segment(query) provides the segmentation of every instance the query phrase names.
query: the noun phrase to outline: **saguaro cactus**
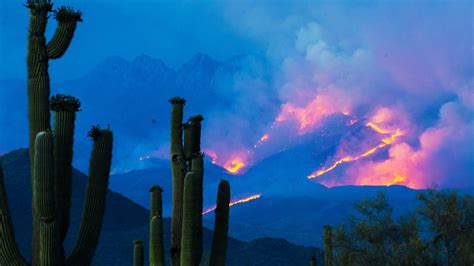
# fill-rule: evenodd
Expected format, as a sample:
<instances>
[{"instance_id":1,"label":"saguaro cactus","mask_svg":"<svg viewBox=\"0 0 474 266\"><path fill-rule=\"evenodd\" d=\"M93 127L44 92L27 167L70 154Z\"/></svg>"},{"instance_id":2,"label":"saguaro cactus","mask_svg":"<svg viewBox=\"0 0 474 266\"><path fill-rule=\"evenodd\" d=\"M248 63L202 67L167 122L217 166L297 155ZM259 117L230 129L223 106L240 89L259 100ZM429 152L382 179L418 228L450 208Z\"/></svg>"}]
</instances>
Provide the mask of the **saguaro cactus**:
<instances>
[{"instance_id":1,"label":"saguaro cactus","mask_svg":"<svg viewBox=\"0 0 474 266\"><path fill-rule=\"evenodd\" d=\"M0 265L27 265L25 260L20 253L19 249L16 243L10 214L8 206L7 196L4 185L2 163L0 157L0 233Z\"/></svg>"},{"instance_id":2,"label":"saguaro cactus","mask_svg":"<svg viewBox=\"0 0 474 266\"><path fill-rule=\"evenodd\" d=\"M175 97L168 101L172 104L171 119L171 129L170 148L172 183L171 251L171 265L186 266L200 265L203 250L202 235L203 184L204 166L204 154L200 151L201 125L203 119L202 115L193 116L183 125L183 114L185 102L183 98ZM216 221L214 237L215 249L213 246L214 254L214 265L224 265L225 260L230 194L230 187L228 181L222 181L219 187L218 206L216 212ZM162 234L157 234L154 225L157 218L161 226L161 215L154 216L158 207L161 213L161 189L159 195L159 201L154 199L154 192L158 187L152 187L152 192L150 210L151 223L150 230L150 265L162 265L162 256L157 254L162 248L162 244L155 244L162 240Z\"/></svg>"},{"instance_id":3,"label":"saguaro cactus","mask_svg":"<svg viewBox=\"0 0 474 266\"><path fill-rule=\"evenodd\" d=\"M60 94L51 97L50 107L54 114L54 130L55 134L54 141L54 182L55 202L57 210L59 214L58 221L61 248L60 253L60 259L64 261L64 251L62 245L68 232L71 201L72 183L72 170L73 148L73 142L76 113L80 108L80 101L74 97Z\"/></svg>"},{"instance_id":4,"label":"saguaro cactus","mask_svg":"<svg viewBox=\"0 0 474 266\"><path fill-rule=\"evenodd\" d=\"M32 251L32 265L90 265L98 241L103 218L111 163L113 136L111 130L95 127L88 133L94 142L91 156L88 182L81 224L75 246L69 258L65 259L63 244L69 225L74 127L75 127L75 113L80 109L80 102L74 97L62 95L53 96L49 102L50 86L48 70L49 59L56 59L64 54L72 39L78 21L81 21L81 13L70 8L62 7L54 12L58 26L51 41L46 45L45 30L49 12L53 9L50 0L31 0L26 5L30 10L30 24L28 36L28 100L30 155L32 183L32 208L33 216ZM3 176L0 166L0 265L28 265L21 255L15 242L14 235L3 183ZM54 135L50 129L50 107L54 114Z\"/></svg>"},{"instance_id":5,"label":"saguaro cactus","mask_svg":"<svg viewBox=\"0 0 474 266\"><path fill-rule=\"evenodd\" d=\"M150 215L149 250L150 254L149 259L150 266L164 266L165 264L164 252L163 237L162 212L162 195L163 189L158 186L154 186L150 188L151 195L150 200Z\"/></svg>"},{"instance_id":6,"label":"saguaro cactus","mask_svg":"<svg viewBox=\"0 0 474 266\"><path fill-rule=\"evenodd\" d=\"M188 172L185 177L183 209L182 237L181 243L181 247L180 262L181 266L188 266L195 265L196 255L197 250L195 248L196 232L196 214L197 210L196 205L196 193L197 191L195 174L191 172Z\"/></svg>"},{"instance_id":7,"label":"saguaro cactus","mask_svg":"<svg viewBox=\"0 0 474 266\"><path fill-rule=\"evenodd\" d=\"M332 244L332 230L330 225L325 225L324 228L324 256L325 266L332 266L333 264Z\"/></svg>"},{"instance_id":8,"label":"saguaro cactus","mask_svg":"<svg viewBox=\"0 0 474 266\"><path fill-rule=\"evenodd\" d=\"M134 251L133 262L133 266L143 266L144 264L144 259L143 242L140 240L134 240L133 245L134 243Z\"/></svg>"},{"instance_id":9,"label":"saguaro cactus","mask_svg":"<svg viewBox=\"0 0 474 266\"><path fill-rule=\"evenodd\" d=\"M49 14L52 10L52 4L50 0L29 0L25 6L30 9L30 18L28 34L28 51L27 56L28 78L28 106L29 128L29 147L31 167L32 172L34 168L34 152L36 135L40 132L50 130L50 114L49 110L50 82L48 70L49 66L49 60L60 58L66 51L73 37L76 28L77 22L82 21L80 12L67 7L61 7L54 11L54 16L58 22L58 26L50 42L46 43L45 32ZM37 217L33 208L32 261L32 265L37 265L39 242L39 231Z\"/></svg>"},{"instance_id":10,"label":"saguaro cactus","mask_svg":"<svg viewBox=\"0 0 474 266\"><path fill-rule=\"evenodd\" d=\"M227 240L228 228L229 214L230 192L230 187L229 183L225 180L221 180L218 190L217 203L215 214L215 225L211 252L210 261L210 266L224 266L225 262L227 246Z\"/></svg>"},{"instance_id":11,"label":"saguaro cactus","mask_svg":"<svg viewBox=\"0 0 474 266\"><path fill-rule=\"evenodd\" d=\"M51 188L54 187L54 174L53 143L52 133L47 132L40 132L35 141L35 164L33 182L33 198L34 208L37 212L39 220L40 238L40 244L39 265L53 265L58 261L59 251L59 231L55 201L55 195L51 192Z\"/></svg>"},{"instance_id":12,"label":"saguaro cactus","mask_svg":"<svg viewBox=\"0 0 474 266\"><path fill-rule=\"evenodd\" d=\"M113 137L112 132L108 129L101 129L96 125L89 131L88 135L94 141L93 149L91 153L89 171L89 178L86 190L86 194L80 227L76 244L70 256L67 260L67 265L87 265L91 264L92 260L99 238L106 205L106 196L108 188L112 149Z\"/></svg>"},{"instance_id":13,"label":"saguaro cactus","mask_svg":"<svg viewBox=\"0 0 474 266\"><path fill-rule=\"evenodd\" d=\"M315 256L311 256L310 261L310 266L316 266L317 264L316 257Z\"/></svg>"},{"instance_id":14,"label":"saguaro cactus","mask_svg":"<svg viewBox=\"0 0 474 266\"><path fill-rule=\"evenodd\" d=\"M181 242L183 195L184 178L186 171L186 166L183 147L183 133L182 129L183 111L185 100L178 97L176 97L169 100L172 105L171 120L171 136L170 153L171 161L172 183L172 206L171 229L171 264L174 266L180 265L179 257L181 250Z\"/></svg>"}]
</instances>

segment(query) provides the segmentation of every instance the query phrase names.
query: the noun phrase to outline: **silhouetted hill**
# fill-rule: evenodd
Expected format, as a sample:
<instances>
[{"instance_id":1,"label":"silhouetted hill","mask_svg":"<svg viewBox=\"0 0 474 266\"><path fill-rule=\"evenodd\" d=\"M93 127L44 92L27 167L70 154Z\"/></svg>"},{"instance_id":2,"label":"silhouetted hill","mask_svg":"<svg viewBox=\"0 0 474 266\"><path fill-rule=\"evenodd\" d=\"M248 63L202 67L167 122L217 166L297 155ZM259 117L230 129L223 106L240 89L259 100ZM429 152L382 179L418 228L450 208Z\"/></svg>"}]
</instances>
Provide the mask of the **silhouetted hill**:
<instances>
[{"instance_id":1,"label":"silhouetted hill","mask_svg":"<svg viewBox=\"0 0 474 266\"><path fill-rule=\"evenodd\" d=\"M130 265L132 260L132 240L137 239L148 240L148 210L117 193L109 191L107 198L107 207L100 241L94 260L94 265ZM31 184L28 153L27 149L18 149L2 156L5 178L5 183L17 241L23 254L29 256L31 237ZM281 239L264 239L253 241L249 243L230 238L228 245L228 260L227 265L233 266L250 265L307 265L309 257L313 254L318 254L318 258L321 259L321 251L315 248L298 246ZM66 240L66 249L70 250L73 244L80 219L87 177L75 169L73 179L73 185L70 232ZM212 240L212 231L204 229L204 247L208 255L209 247ZM165 250L169 250L169 230L164 231ZM170 219L164 219L164 229L170 228Z\"/></svg>"}]
</instances>

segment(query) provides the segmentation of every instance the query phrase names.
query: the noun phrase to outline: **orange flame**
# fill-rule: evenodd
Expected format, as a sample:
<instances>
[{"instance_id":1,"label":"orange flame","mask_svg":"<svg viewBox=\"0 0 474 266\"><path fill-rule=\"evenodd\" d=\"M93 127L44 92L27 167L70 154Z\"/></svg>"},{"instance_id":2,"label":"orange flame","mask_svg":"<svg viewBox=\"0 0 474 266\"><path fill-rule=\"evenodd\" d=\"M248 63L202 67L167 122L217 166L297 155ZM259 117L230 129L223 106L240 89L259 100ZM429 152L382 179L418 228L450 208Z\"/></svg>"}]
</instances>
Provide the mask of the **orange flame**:
<instances>
[{"instance_id":1,"label":"orange flame","mask_svg":"<svg viewBox=\"0 0 474 266\"><path fill-rule=\"evenodd\" d=\"M359 155L355 156L347 156L333 163L330 167L321 169L313 172L306 178L312 179L320 176L335 169L339 165L343 163L355 161L373 154L386 146L394 143L398 137L403 135L401 131L398 129L388 137L381 140L383 142L378 145L370 149ZM373 123L369 122L365 125L371 128L378 133L383 134L387 134L391 132L381 128Z\"/></svg>"},{"instance_id":2,"label":"orange flame","mask_svg":"<svg viewBox=\"0 0 474 266\"><path fill-rule=\"evenodd\" d=\"M234 200L229 203L229 207L231 207L235 205L251 201L255 200L261 197L261 194L256 194L245 198ZM213 206L208 208L207 208L202 211L202 215L204 215L213 211L216 209L216 205Z\"/></svg>"},{"instance_id":3,"label":"orange flame","mask_svg":"<svg viewBox=\"0 0 474 266\"><path fill-rule=\"evenodd\" d=\"M269 140L269 135L270 134L266 133L258 140L258 142L252 146L255 148L256 148L260 145Z\"/></svg>"},{"instance_id":4,"label":"orange flame","mask_svg":"<svg viewBox=\"0 0 474 266\"><path fill-rule=\"evenodd\" d=\"M235 158L225 164L224 165L223 167L229 172L235 174L239 173L246 164L239 158Z\"/></svg>"}]
</instances>

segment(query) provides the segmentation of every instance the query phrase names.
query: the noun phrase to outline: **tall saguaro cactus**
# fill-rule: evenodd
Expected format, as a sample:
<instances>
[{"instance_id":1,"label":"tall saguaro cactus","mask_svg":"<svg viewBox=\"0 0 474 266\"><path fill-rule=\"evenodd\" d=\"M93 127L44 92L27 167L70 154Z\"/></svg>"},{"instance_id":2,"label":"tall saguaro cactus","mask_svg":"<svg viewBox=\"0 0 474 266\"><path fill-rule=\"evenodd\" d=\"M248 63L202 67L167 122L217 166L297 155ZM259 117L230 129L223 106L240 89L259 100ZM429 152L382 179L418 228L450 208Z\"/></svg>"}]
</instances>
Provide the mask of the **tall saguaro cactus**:
<instances>
[{"instance_id":1,"label":"tall saguaro cactus","mask_svg":"<svg viewBox=\"0 0 474 266\"><path fill-rule=\"evenodd\" d=\"M40 132L50 130L50 124L49 99L50 95L50 82L48 70L49 66L49 60L60 58L66 51L73 37L78 22L82 21L81 13L68 7L61 7L53 12L58 24L58 25L52 38L47 44L45 34L48 18L53 6L50 0L29 0L25 6L30 9L30 17L28 35L28 51L27 56L28 78L28 106L29 128L29 147L31 167L33 172L34 166L34 155L36 135ZM32 265L37 265L39 242L39 231L37 217L33 208L32 261Z\"/></svg>"},{"instance_id":2,"label":"tall saguaro cactus","mask_svg":"<svg viewBox=\"0 0 474 266\"><path fill-rule=\"evenodd\" d=\"M200 115L190 117L187 123L183 123L183 117L185 101L183 98L175 97L169 101L172 105L170 139L170 148L172 183L171 247L170 254L172 266L196 266L201 264L203 249L202 219L203 199L204 155L201 151L201 123L204 118ZM228 225L230 194L230 187L228 181L222 181L219 186L218 205L216 212L216 220L213 247L213 256L210 260L216 263L210 265L224 265L225 259ZM161 215L161 188L155 186L151 188L150 220L150 265L164 265L164 260L160 253L163 247L162 233L156 233L157 227L162 226ZM157 209L160 214L156 215Z\"/></svg>"},{"instance_id":3,"label":"tall saguaro cactus","mask_svg":"<svg viewBox=\"0 0 474 266\"><path fill-rule=\"evenodd\" d=\"M330 225L325 225L324 228L324 234L323 238L324 242L324 256L325 266L332 266L333 264L332 242L332 229Z\"/></svg>"},{"instance_id":4,"label":"tall saguaro cactus","mask_svg":"<svg viewBox=\"0 0 474 266\"><path fill-rule=\"evenodd\" d=\"M186 172L186 168L183 145L183 133L182 129L183 111L185 103L184 99L176 97L169 100L172 105L171 122L170 156L171 158L172 186L172 206L171 229L171 264L174 266L179 266L180 262L179 260L181 249L182 210L183 202L183 197L184 177Z\"/></svg>"},{"instance_id":5,"label":"tall saguaro cactus","mask_svg":"<svg viewBox=\"0 0 474 266\"><path fill-rule=\"evenodd\" d=\"M32 245L32 258L31 265L90 265L98 242L103 219L111 163L113 136L110 130L93 127L89 134L93 141L88 181L81 223L75 246L69 258L65 258L63 244L68 230L71 200L73 141L76 113L80 107L80 101L73 97L62 95L53 96L50 101L50 84L48 70L49 59L59 58L65 53L73 37L77 22L81 20L81 13L67 7L62 7L53 12L59 25L48 45L44 34L49 14L52 10L52 3L48 0L30 0L26 5L30 10L30 24L28 34L28 101L30 153L32 184L32 212L33 222ZM14 234L3 182L3 174L0 164L0 265L28 265L20 253L14 238ZM50 125L50 107L54 114L54 127L52 133Z\"/></svg>"}]
</instances>

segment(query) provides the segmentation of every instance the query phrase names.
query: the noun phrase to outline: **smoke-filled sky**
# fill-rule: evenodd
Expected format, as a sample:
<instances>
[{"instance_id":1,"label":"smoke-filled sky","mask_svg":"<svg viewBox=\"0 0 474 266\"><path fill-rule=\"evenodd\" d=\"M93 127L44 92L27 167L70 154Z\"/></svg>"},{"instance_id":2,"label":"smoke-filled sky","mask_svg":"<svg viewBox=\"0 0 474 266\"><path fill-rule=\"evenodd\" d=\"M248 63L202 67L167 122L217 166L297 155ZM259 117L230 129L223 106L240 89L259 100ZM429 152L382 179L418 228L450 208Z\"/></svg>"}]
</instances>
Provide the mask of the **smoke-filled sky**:
<instances>
[{"instance_id":1,"label":"smoke-filled sky","mask_svg":"<svg viewBox=\"0 0 474 266\"><path fill-rule=\"evenodd\" d=\"M358 185L377 185L400 184L419 189L435 184L445 187L474 187L474 87L473 4L469 1L356 1L265 1L207 1L204 5L191 1L133 1L80 1L64 0L61 4L77 6L86 14L71 47L82 51L60 60L52 66L53 77L62 80L81 76L108 56L119 55L129 59L144 53L160 59L172 67L178 67L199 51L222 61L237 55L249 55L248 60L241 61L243 72L230 76L224 76L215 81L221 95L230 102L230 108L209 114L206 120L207 139L222 141L207 141L206 152L220 165L237 172L289 146L288 140L302 138L323 127L327 118L336 115L344 115L350 124L361 123L372 134L360 134L357 139L342 138L333 154L321 165L316 165L308 177L329 186L353 184ZM27 10L10 1L2 1L0 8L0 56L0 79L21 78L25 72L24 57L26 44ZM333 175L332 169L342 169Z\"/></svg>"}]
</instances>

